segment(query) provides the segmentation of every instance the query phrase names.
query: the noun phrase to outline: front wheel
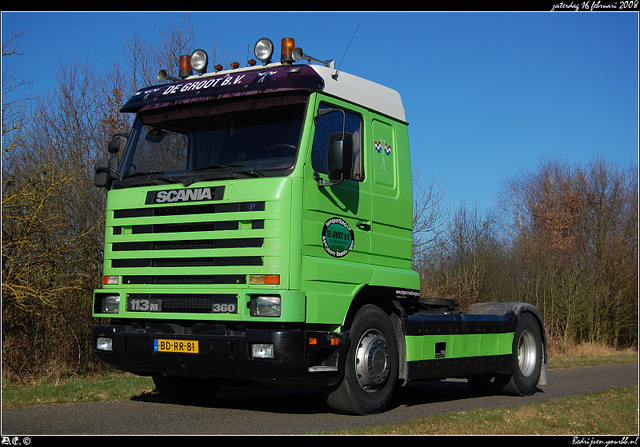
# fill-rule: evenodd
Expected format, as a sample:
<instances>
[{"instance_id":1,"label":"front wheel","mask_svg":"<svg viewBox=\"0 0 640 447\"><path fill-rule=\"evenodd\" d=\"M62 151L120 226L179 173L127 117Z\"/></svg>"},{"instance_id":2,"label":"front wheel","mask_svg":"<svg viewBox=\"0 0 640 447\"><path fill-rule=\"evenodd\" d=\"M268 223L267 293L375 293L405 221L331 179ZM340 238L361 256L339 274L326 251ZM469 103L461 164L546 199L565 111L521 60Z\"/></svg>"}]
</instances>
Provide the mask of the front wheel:
<instances>
[{"instance_id":1,"label":"front wheel","mask_svg":"<svg viewBox=\"0 0 640 447\"><path fill-rule=\"evenodd\" d=\"M350 345L345 359L344 376L339 384L325 389L326 400L333 410L340 413L365 415L379 412L386 406L393 392L398 376L398 355L397 342L394 329L389 317L382 309L373 305L365 305L357 313L350 330Z\"/></svg>"}]
</instances>

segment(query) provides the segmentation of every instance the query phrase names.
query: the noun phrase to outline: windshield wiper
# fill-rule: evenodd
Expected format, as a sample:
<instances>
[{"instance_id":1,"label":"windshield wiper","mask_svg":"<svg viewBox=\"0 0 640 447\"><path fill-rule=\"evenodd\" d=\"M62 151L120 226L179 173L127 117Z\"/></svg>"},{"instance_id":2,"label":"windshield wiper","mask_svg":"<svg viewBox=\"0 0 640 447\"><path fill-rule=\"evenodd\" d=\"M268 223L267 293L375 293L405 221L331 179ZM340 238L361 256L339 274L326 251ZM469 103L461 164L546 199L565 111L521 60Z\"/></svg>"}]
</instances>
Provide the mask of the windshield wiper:
<instances>
[{"instance_id":1,"label":"windshield wiper","mask_svg":"<svg viewBox=\"0 0 640 447\"><path fill-rule=\"evenodd\" d=\"M136 172L136 173L123 176L121 182L126 185L132 184L142 184L149 183L153 184L176 183L183 183L181 180L177 179L172 176L168 176L164 175L160 172Z\"/></svg>"},{"instance_id":2,"label":"windshield wiper","mask_svg":"<svg viewBox=\"0 0 640 447\"><path fill-rule=\"evenodd\" d=\"M226 165L218 164L213 164L213 165L192 169L191 172L196 172L209 171L220 170L234 172L238 172L244 174L248 176L256 177L260 177L263 175L255 168L250 171L243 169L242 170L243 164Z\"/></svg>"}]
</instances>

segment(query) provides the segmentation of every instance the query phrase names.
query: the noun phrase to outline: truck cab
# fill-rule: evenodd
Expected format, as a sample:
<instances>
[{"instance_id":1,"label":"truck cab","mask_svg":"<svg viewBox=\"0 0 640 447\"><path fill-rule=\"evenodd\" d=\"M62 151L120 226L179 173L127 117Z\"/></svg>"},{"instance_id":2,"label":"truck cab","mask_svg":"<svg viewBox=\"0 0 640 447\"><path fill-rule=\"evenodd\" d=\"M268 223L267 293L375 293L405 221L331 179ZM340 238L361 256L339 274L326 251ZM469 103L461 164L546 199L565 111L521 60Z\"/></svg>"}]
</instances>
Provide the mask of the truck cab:
<instances>
[{"instance_id":1,"label":"truck cab","mask_svg":"<svg viewBox=\"0 0 640 447\"><path fill-rule=\"evenodd\" d=\"M118 143L109 144L113 157L97 161L94 184L108 189L103 286L94 292L93 316L103 321L92 328L94 350L100 359L122 370L153 377L159 389L177 401L208 400L227 382L303 381L324 387L330 407L343 413L366 414L383 410L397 383L466 376L476 389L501 391L520 374L527 385L512 385L519 394L531 394L546 371L546 342L540 312L526 303L492 303L461 313L453 300L421 299L418 274L411 270L412 188L407 124L400 94L389 88L337 70L330 61L316 63L288 38L283 40L281 62L272 63L273 42L262 38L255 46L255 55L264 64L206 74L207 56L202 49L182 58L179 78L159 72L160 84L138 90L120 111L137 114L121 154Z\"/></svg>"}]
</instances>

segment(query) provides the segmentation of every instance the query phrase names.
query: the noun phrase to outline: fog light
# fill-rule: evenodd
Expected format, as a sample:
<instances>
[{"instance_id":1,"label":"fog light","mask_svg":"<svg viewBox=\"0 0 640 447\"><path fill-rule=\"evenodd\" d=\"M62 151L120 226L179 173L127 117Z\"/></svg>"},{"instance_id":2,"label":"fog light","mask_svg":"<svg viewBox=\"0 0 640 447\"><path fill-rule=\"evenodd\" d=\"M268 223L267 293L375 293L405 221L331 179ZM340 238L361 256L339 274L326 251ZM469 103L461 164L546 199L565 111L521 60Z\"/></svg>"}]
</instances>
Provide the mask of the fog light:
<instances>
[{"instance_id":1,"label":"fog light","mask_svg":"<svg viewBox=\"0 0 640 447\"><path fill-rule=\"evenodd\" d=\"M112 340L111 338L103 337L98 337L96 343L96 349L100 351L113 351Z\"/></svg>"},{"instance_id":2,"label":"fog light","mask_svg":"<svg viewBox=\"0 0 640 447\"><path fill-rule=\"evenodd\" d=\"M281 313L281 300L280 296L251 296L250 306L251 316L258 317L280 317Z\"/></svg>"},{"instance_id":3,"label":"fog light","mask_svg":"<svg viewBox=\"0 0 640 447\"><path fill-rule=\"evenodd\" d=\"M265 359L274 358L274 348L273 344L260 343L251 345L252 349L252 358L259 359Z\"/></svg>"}]
</instances>

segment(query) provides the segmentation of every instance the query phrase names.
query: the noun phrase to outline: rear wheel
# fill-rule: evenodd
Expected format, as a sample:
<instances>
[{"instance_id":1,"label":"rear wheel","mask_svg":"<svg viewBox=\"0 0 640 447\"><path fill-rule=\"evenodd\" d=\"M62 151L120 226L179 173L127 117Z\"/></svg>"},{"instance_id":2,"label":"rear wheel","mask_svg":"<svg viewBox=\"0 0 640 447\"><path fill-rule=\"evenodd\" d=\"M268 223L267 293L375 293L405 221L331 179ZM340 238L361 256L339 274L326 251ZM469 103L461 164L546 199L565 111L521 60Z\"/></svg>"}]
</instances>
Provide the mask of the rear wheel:
<instances>
[{"instance_id":1,"label":"rear wheel","mask_svg":"<svg viewBox=\"0 0 640 447\"><path fill-rule=\"evenodd\" d=\"M527 313L520 315L514 336L512 352L513 373L508 375L497 374L490 380L475 379L471 378L468 381L473 390L480 395L505 394L527 396L533 394L536 390L540 375L542 363L542 337L540 328L535 317Z\"/></svg>"},{"instance_id":2,"label":"rear wheel","mask_svg":"<svg viewBox=\"0 0 640 447\"><path fill-rule=\"evenodd\" d=\"M398 376L398 352L394 329L388 315L379 307L372 305L365 305L356 315L350 330L350 344L345 360L344 375L340 383L335 386L324 389L327 401L334 411L347 414L369 414L376 413L382 410L388 402L393 392Z\"/></svg>"},{"instance_id":3,"label":"rear wheel","mask_svg":"<svg viewBox=\"0 0 640 447\"><path fill-rule=\"evenodd\" d=\"M537 320L531 314L525 313L520 317L514 337L512 359L514 367L511 376L503 389L503 393L526 396L533 394L536 390L540 375L542 362L542 336Z\"/></svg>"},{"instance_id":4,"label":"rear wheel","mask_svg":"<svg viewBox=\"0 0 640 447\"><path fill-rule=\"evenodd\" d=\"M208 404L223 386L223 381L212 379L200 379L186 378L174 376L164 376L156 373L152 378L159 392L175 402L183 403Z\"/></svg>"}]
</instances>

